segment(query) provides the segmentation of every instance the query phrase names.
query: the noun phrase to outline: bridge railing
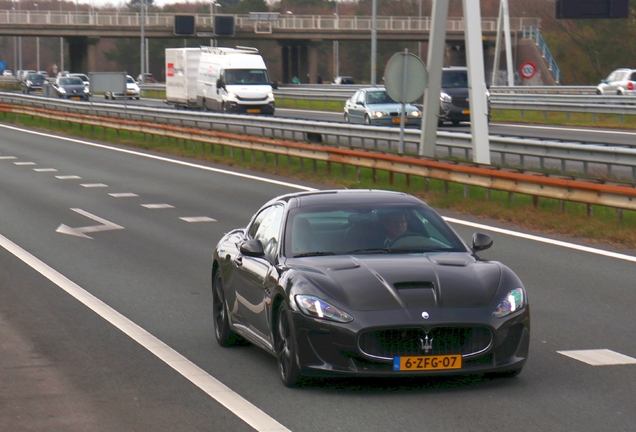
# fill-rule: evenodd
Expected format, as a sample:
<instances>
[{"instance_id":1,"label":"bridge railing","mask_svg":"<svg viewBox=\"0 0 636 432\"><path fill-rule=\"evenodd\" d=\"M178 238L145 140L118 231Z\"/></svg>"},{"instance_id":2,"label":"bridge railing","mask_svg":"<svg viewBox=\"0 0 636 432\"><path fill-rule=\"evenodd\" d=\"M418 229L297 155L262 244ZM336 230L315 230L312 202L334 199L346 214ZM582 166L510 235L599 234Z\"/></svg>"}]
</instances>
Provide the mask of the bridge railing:
<instances>
[{"instance_id":1,"label":"bridge railing","mask_svg":"<svg viewBox=\"0 0 636 432\"><path fill-rule=\"evenodd\" d=\"M36 25L67 26L71 25L84 26L114 26L137 27L141 25L141 14L136 12L92 11L73 12L65 11L27 11L6 10L0 12L0 25ZM279 15L277 20L269 21L274 29L287 30L361 31L370 31L372 27L372 16L330 15L286 15ZM380 16L376 18L377 31L430 31L431 23L430 17L395 16ZM145 26L170 27L174 26L174 13L165 13L149 12L145 17ZM537 18L511 18L511 31L520 31L527 25L539 26L541 20ZM247 15L235 15L235 26L239 28L253 28L255 24L252 16ZM206 28L212 28L212 16L208 14L194 14L196 26ZM462 18L447 20L447 32L464 31L464 23ZM482 18L482 29L489 32L496 31L497 18L486 18Z\"/></svg>"}]
</instances>

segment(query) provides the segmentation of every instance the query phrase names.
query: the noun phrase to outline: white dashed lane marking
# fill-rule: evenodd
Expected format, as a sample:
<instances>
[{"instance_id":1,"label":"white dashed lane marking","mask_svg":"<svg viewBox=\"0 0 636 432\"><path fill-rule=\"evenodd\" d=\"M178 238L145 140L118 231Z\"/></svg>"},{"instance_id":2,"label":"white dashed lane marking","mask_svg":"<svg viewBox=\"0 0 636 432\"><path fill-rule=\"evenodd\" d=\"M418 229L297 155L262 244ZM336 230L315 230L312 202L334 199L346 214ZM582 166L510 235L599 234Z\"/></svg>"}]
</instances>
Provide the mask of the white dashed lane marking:
<instances>
[{"instance_id":1,"label":"white dashed lane marking","mask_svg":"<svg viewBox=\"0 0 636 432\"><path fill-rule=\"evenodd\" d=\"M107 194L109 195L116 198L125 198L134 197L138 197L138 195L134 193L111 193Z\"/></svg>"},{"instance_id":2,"label":"white dashed lane marking","mask_svg":"<svg viewBox=\"0 0 636 432\"><path fill-rule=\"evenodd\" d=\"M14 156L0 156L0 160L12 160L17 158Z\"/></svg>"},{"instance_id":3,"label":"white dashed lane marking","mask_svg":"<svg viewBox=\"0 0 636 432\"><path fill-rule=\"evenodd\" d=\"M165 209L174 208L174 206L167 204L163 203L165 204L141 204L141 206L150 209Z\"/></svg>"},{"instance_id":4,"label":"white dashed lane marking","mask_svg":"<svg viewBox=\"0 0 636 432\"><path fill-rule=\"evenodd\" d=\"M607 349L591 349L589 350L579 350L557 351L560 354L588 364L594 366L624 365L629 364L636 364L636 359Z\"/></svg>"},{"instance_id":5,"label":"white dashed lane marking","mask_svg":"<svg viewBox=\"0 0 636 432\"><path fill-rule=\"evenodd\" d=\"M101 183L90 183L86 184L80 184L80 186L87 188L105 188L109 187L105 184Z\"/></svg>"},{"instance_id":6,"label":"white dashed lane marking","mask_svg":"<svg viewBox=\"0 0 636 432\"><path fill-rule=\"evenodd\" d=\"M57 172L57 169L51 168L34 168L34 171L39 172Z\"/></svg>"},{"instance_id":7,"label":"white dashed lane marking","mask_svg":"<svg viewBox=\"0 0 636 432\"><path fill-rule=\"evenodd\" d=\"M72 175L68 175L66 176L56 176L56 178L62 180L77 179L81 179L81 177L80 176Z\"/></svg>"},{"instance_id":8,"label":"white dashed lane marking","mask_svg":"<svg viewBox=\"0 0 636 432\"><path fill-rule=\"evenodd\" d=\"M15 165L19 166L36 165L36 163L34 162L14 162Z\"/></svg>"},{"instance_id":9,"label":"white dashed lane marking","mask_svg":"<svg viewBox=\"0 0 636 432\"><path fill-rule=\"evenodd\" d=\"M198 217L179 217L179 219L192 223L201 222L216 222L216 220L212 218L204 216L200 216Z\"/></svg>"}]
</instances>

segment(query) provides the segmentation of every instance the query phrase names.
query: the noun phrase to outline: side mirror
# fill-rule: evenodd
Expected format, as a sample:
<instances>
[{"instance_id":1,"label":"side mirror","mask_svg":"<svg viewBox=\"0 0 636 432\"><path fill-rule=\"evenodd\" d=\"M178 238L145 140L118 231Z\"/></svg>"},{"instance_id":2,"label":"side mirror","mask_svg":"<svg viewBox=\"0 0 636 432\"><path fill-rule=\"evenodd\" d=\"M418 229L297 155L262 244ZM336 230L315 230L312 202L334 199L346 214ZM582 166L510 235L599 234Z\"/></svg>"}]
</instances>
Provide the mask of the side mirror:
<instances>
[{"instance_id":1,"label":"side mirror","mask_svg":"<svg viewBox=\"0 0 636 432\"><path fill-rule=\"evenodd\" d=\"M491 236L487 234L483 233L474 233L472 239L472 248L473 252L476 252L488 249L493 245L493 240Z\"/></svg>"},{"instance_id":2,"label":"side mirror","mask_svg":"<svg viewBox=\"0 0 636 432\"><path fill-rule=\"evenodd\" d=\"M217 89L217 91L221 88L225 90L225 84L223 79L222 78L218 78L216 83Z\"/></svg>"},{"instance_id":3,"label":"side mirror","mask_svg":"<svg viewBox=\"0 0 636 432\"><path fill-rule=\"evenodd\" d=\"M246 256L259 257L264 256L264 251L263 246L260 240L256 239L251 239L242 243L239 248L241 253Z\"/></svg>"},{"instance_id":4,"label":"side mirror","mask_svg":"<svg viewBox=\"0 0 636 432\"><path fill-rule=\"evenodd\" d=\"M271 86L273 90L277 90L278 88L278 82L279 81L276 80L272 81Z\"/></svg>"}]
</instances>

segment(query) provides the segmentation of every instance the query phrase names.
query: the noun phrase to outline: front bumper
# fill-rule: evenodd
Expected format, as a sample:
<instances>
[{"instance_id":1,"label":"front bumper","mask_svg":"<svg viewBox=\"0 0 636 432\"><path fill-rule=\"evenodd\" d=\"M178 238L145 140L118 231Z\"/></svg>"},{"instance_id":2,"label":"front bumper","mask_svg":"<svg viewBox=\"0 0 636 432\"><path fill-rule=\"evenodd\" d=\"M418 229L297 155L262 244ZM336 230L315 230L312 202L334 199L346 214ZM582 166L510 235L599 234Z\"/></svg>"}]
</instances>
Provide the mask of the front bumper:
<instances>
[{"instance_id":1,"label":"front bumper","mask_svg":"<svg viewBox=\"0 0 636 432\"><path fill-rule=\"evenodd\" d=\"M264 103L242 104L235 101L226 101L227 112L233 113L250 114L262 114L273 115L275 112L275 102Z\"/></svg>"},{"instance_id":2,"label":"front bumper","mask_svg":"<svg viewBox=\"0 0 636 432\"><path fill-rule=\"evenodd\" d=\"M477 374L491 372L520 370L528 358L530 327L530 313L527 307L505 319L491 318L479 321L476 314L469 311L443 312L446 318L454 319L427 323L407 322L397 319L400 312L383 312L383 325L364 325L365 315L377 323L378 313L368 313L357 315L356 320L348 324L340 324L311 319L299 313L295 313L294 317L299 353L299 365L304 375L414 376ZM401 328L410 331L419 329L425 334L437 335L432 340L433 351L428 353L423 352L419 341L386 340L378 343L388 350L379 355L371 355L361 350L361 335L389 330L400 334ZM406 371L394 370L393 357L401 356L454 355L459 353L462 357L462 367L458 369L447 369ZM454 330L459 328L479 328L481 334L467 346L468 342L448 343L449 337L440 336L448 329ZM469 333L451 331L450 334L465 334ZM490 335L488 341L483 341L486 333ZM474 345L477 352L470 352Z\"/></svg>"}]
</instances>

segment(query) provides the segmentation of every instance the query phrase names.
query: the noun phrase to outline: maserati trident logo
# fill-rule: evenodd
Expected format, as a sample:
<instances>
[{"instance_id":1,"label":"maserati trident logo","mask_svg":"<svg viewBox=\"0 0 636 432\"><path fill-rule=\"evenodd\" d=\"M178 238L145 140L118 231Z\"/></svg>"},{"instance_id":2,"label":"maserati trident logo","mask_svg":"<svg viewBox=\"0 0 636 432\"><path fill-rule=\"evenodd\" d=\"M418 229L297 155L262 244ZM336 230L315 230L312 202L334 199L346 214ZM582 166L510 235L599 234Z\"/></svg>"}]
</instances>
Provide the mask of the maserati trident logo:
<instances>
[{"instance_id":1,"label":"maserati trident logo","mask_svg":"<svg viewBox=\"0 0 636 432\"><path fill-rule=\"evenodd\" d=\"M425 354L429 354L427 353L432 350L432 346L433 338L429 338L429 334L426 334L424 338L420 338L421 349L423 350Z\"/></svg>"}]
</instances>

